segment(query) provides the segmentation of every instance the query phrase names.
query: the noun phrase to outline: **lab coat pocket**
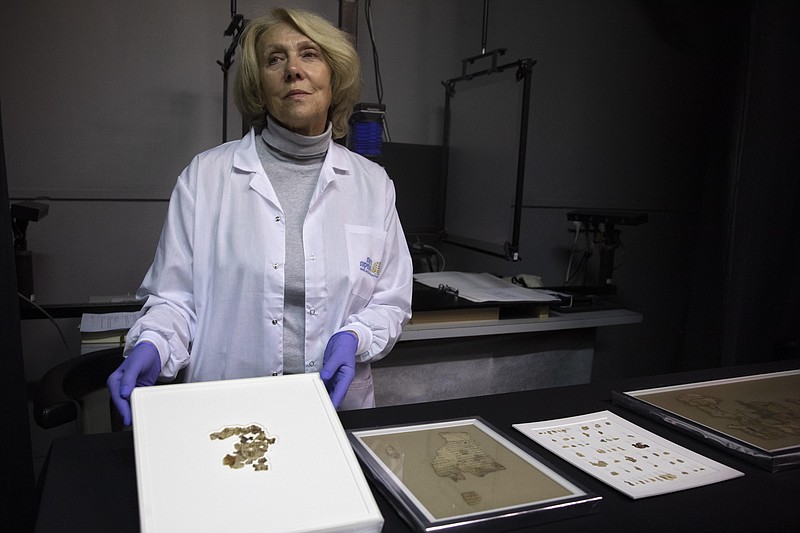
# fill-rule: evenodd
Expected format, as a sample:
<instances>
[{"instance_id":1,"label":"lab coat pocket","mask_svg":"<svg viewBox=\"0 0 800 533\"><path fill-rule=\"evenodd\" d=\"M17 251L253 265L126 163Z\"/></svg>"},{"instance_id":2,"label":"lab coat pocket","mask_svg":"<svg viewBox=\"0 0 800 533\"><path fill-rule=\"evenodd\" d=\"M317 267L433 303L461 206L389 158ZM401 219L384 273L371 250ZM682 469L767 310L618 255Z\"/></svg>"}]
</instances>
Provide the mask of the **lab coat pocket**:
<instances>
[{"instance_id":1,"label":"lab coat pocket","mask_svg":"<svg viewBox=\"0 0 800 533\"><path fill-rule=\"evenodd\" d=\"M341 410L349 410L375 407L374 390L373 378L371 372L370 364L356 364L356 374L339 408Z\"/></svg>"},{"instance_id":2,"label":"lab coat pocket","mask_svg":"<svg viewBox=\"0 0 800 533\"><path fill-rule=\"evenodd\" d=\"M349 268L349 276L352 293L366 300L370 299L378 279L381 274L381 264L387 235L385 231L375 229L368 226L351 225L345 224L345 232L347 244Z\"/></svg>"}]
</instances>

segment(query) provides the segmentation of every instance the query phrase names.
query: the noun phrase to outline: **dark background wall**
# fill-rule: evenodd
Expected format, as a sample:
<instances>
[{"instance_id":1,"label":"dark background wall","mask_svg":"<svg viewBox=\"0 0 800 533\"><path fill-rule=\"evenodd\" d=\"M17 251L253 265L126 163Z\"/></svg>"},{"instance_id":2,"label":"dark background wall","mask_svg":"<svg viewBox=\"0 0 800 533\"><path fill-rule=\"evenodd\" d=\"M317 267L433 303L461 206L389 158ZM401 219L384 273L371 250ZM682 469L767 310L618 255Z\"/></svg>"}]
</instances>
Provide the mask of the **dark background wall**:
<instances>
[{"instance_id":1,"label":"dark background wall","mask_svg":"<svg viewBox=\"0 0 800 533\"><path fill-rule=\"evenodd\" d=\"M620 303L643 314L644 323L598 331L593 380L778 358L796 350L800 297L798 283L798 109L798 3L790 0L606 0L490 0L487 48L508 48L507 58L535 59L520 260L514 263L439 243L451 270L539 274L547 285L563 284L572 242L565 213L574 209L620 209L648 213L648 223L623 229L614 278ZM194 154L221 142L222 76L218 63L230 41L222 34L230 19L229 1L86 1L74 3L43 1L0 4L0 89L10 201L43 197L51 206L49 216L29 227L37 300L44 303L78 302L134 293L151 261L174 179ZM481 53L483 0L375 0L371 9L392 142L429 145L441 144L445 80L460 75L461 59ZM68 355L51 324L33 319L21 325L26 380L31 380ZM376 85L363 5L360 1L358 50L363 62L363 101L376 101ZM338 5L335 0L284 2L311 9L337 21ZM412 176L393 175L400 195L436 193L418 189ZM239 1L238 10L249 18L262 11L261 2ZM68 340L78 342L77 321L61 320ZM229 139L239 129L237 116L229 101ZM402 205L401 216L410 220L417 216L413 202ZM5 301L3 316L10 316L13 301ZM500 188L487 182L486 195Z\"/></svg>"},{"instance_id":2,"label":"dark background wall","mask_svg":"<svg viewBox=\"0 0 800 533\"><path fill-rule=\"evenodd\" d=\"M33 512L34 474L32 465L31 438L29 429L19 316L17 304L15 266L11 234L7 232L6 237L0 240L0 271L2 275L0 286L0 306L3 310L0 321L0 395L2 408L0 422L7 432L0 448L3 457L11 458L7 461L0 497L4 503L0 519L9 528L20 531L25 531L32 526ZM7 205L8 198L2 125L0 120L0 205ZM10 228L11 220L8 209L3 209L0 215L0 225Z\"/></svg>"}]
</instances>

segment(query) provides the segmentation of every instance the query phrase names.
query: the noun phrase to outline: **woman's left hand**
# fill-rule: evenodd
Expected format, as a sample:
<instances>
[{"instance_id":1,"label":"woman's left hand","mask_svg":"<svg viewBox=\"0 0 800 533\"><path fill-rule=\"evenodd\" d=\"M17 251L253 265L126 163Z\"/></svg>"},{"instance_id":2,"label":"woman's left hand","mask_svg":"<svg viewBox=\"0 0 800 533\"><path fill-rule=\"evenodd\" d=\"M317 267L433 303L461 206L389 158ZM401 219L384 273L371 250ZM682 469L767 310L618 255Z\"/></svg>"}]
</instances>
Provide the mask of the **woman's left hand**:
<instances>
[{"instance_id":1,"label":"woman's left hand","mask_svg":"<svg viewBox=\"0 0 800 533\"><path fill-rule=\"evenodd\" d=\"M320 372L320 377L324 383L335 408L338 408L344 398L355 375L355 356L358 345L358 339L355 333L348 331L341 331L331 337L326 347L323 358L323 366Z\"/></svg>"}]
</instances>

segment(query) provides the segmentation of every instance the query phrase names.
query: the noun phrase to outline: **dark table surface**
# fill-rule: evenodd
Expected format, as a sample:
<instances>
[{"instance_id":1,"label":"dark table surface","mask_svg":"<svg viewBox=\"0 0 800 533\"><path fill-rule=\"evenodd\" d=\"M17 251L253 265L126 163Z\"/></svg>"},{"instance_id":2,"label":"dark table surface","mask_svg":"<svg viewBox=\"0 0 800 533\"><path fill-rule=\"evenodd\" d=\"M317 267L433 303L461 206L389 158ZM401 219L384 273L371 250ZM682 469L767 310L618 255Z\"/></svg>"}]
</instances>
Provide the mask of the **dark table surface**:
<instances>
[{"instance_id":1,"label":"dark table surface","mask_svg":"<svg viewBox=\"0 0 800 533\"><path fill-rule=\"evenodd\" d=\"M481 417L523 448L534 451L590 491L603 496L594 513L531 527L537 531L662 531L671 533L689 531L800 531L800 467L772 473L669 427L612 404L611 391L621 391L799 368L800 360L705 370L651 377L435 402L344 412L339 414L345 429L352 429L468 417ZM631 499L539 447L514 429L512 424L574 416L602 410L609 410L675 443L743 472L745 476L711 485L637 500ZM54 440L39 482L40 502L36 532L134 532L139 530L136 478L132 432L121 432L61 438ZM375 486L370 485L385 520L383 532L407 532L411 530Z\"/></svg>"}]
</instances>

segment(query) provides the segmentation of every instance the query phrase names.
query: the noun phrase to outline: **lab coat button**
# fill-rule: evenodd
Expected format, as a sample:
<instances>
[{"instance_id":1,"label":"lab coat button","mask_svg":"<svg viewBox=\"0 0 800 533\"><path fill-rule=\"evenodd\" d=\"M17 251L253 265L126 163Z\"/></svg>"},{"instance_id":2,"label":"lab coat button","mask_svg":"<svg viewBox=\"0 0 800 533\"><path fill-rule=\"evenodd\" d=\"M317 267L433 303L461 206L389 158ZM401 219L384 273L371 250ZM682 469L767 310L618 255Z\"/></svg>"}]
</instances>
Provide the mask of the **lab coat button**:
<instances>
[{"instance_id":1,"label":"lab coat button","mask_svg":"<svg viewBox=\"0 0 800 533\"><path fill-rule=\"evenodd\" d=\"M274 319L272 321L272 325L276 325L278 324L278 320Z\"/></svg>"},{"instance_id":2,"label":"lab coat button","mask_svg":"<svg viewBox=\"0 0 800 533\"><path fill-rule=\"evenodd\" d=\"M278 263L274 263L273 266L274 269L278 269L279 268L279 264Z\"/></svg>"},{"instance_id":3,"label":"lab coat button","mask_svg":"<svg viewBox=\"0 0 800 533\"><path fill-rule=\"evenodd\" d=\"M309 310L309 314L314 315L316 314L316 310L313 308Z\"/></svg>"},{"instance_id":4,"label":"lab coat button","mask_svg":"<svg viewBox=\"0 0 800 533\"><path fill-rule=\"evenodd\" d=\"M279 222L281 221L281 217L279 216L275 216L275 222Z\"/></svg>"},{"instance_id":5,"label":"lab coat button","mask_svg":"<svg viewBox=\"0 0 800 533\"><path fill-rule=\"evenodd\" d=\"M315 363L314 361L310 361L308 365L308 366L312 367L316 364Z\"/></svg>"},{"instance_id":6,"label":"lab coat button","mask_svg":"<svg viewBox=\"0 0 800 533\"><path fill-rule=\"evenodd\" d=\"M314 261L316 260L316 256L312 254L312 255L309 256L309 260Z\"/></svg>"}]
</instances>

